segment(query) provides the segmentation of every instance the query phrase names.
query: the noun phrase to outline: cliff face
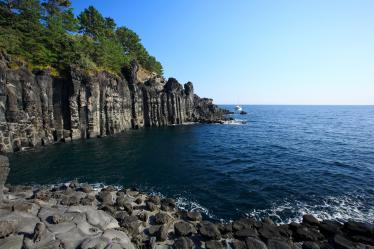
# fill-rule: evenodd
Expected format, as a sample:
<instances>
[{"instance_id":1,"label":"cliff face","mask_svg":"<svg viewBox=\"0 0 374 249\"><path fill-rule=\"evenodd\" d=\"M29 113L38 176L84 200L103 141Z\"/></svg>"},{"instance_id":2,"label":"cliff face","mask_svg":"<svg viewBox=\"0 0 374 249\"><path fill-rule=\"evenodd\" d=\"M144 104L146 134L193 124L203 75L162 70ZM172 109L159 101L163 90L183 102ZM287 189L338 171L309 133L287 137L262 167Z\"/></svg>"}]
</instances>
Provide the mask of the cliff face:
<instances>
[{"instance_id":1,"label":"cliff face","mask_svg":"<svg viewBox=\"0 0 374 249\"><path fill-rule=\"evenodd\" d=\"M105 72L91 74L74 68L65 78L52 77L47 70L31 71L25 68L10 69L9 64L10 62L6 55L0 55L0 152L7 152L17 151L25 147L31 147L69 140L91 138L119 133L127 129L133 128L165 126L187 122L216 122L223 118L225 112L213 104L211 99L201 98L195 95L192 83L186 83L183 87L174 77L167 80L157 75L147 74L134 63L124 72L122 77Z\"/></svg>"}]
</instances>

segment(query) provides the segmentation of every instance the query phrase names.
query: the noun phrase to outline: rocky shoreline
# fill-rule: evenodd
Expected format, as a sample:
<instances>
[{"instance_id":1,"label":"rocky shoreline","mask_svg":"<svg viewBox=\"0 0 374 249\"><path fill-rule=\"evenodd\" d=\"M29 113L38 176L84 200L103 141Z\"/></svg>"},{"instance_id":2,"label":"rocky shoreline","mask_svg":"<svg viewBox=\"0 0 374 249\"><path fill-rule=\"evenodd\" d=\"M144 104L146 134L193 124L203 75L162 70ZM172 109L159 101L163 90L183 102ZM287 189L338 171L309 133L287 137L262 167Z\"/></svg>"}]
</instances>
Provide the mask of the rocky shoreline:
<instances>
[{"instance_id":1,"label":"rocky shoreline","mask_svg":"<svg viewBox=\"0 0 374 249\"><path fill-rule=\"evenodd\" d=\"M83 249L98 248L124 248L128 249L137 248L205 248L209 249L216 248L282 249L355 248L370 249L374 248L374 224L366 224L352 221L341 224L335 221L320 221L310 215L304 215L302 222L282 225L276 225L268 218L261 221L249 218L243 218L227 224L210 222L203 219L202 215L197 212L189 212L178 209L173 199L142 193L134 189L120 189L110 186L100 189L95 189L90 184L73 182L56 186L11 186L7 185L4 189L4 199L0 207L0 249L30 249L79 248Z\"/></svg>"}]
</instances>

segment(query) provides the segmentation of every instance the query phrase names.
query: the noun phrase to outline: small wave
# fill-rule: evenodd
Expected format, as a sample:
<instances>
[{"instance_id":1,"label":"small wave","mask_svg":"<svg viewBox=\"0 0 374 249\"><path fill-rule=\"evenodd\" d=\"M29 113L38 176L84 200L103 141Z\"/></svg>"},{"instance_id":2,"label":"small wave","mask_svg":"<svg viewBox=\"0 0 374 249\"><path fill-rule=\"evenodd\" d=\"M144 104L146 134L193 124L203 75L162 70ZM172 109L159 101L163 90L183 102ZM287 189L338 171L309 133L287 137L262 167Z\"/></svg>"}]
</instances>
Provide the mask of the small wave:
<instances>
[{"instance_id":1,"label":"small wave","mask_svg":"<svg viewBox=\"0 0 374 249\"><path fill-rule=\"evenodd\" d=\"M247 123L247 122L248 121L239 119L236 119L232 120L228 120L223 122L223 124L230 125L243 125Z\"/></svg>"},{"instance_id":2,"label":"small wave","mask_svg":"<svg viewBox=\"0 0 374 249\"><path fill-rule=\"evenodd\" d=\"M211 219L216 219L216 217L205 207L199 204L198 202L192 201L185 197L181 196L180 196L175 199L176 201L176 206L181 210L188 211L192 211L199 212L203 214ZM160 198L165 198L165 195L157 191L152 191L148 193L150 194L148 195L156 195L162 197Z\"/></svg>"},{"instance_id":3,"label":"small wave","mask_svg":"<svg viewBox=\"0 0 374 249\"><path fill-rule=\"evenodd\" d=\"M198 203L187 199L188 198L182 197L178 197L176 200L176 204L179 209L187 211L194 211L199 212L203 214L212 219L213 219L217 218L212 214L209 211L206 207L204 207Z\"/></svg>"},{"instance_id":4,"label":"small wave","mask_svg":"<svg viewBox=\"0 0 374 249\"><path fill-rule=\"evenodd\" d=\"M354 198L347 196L341 197L327 197L319 204L310 204L300 201L292 201L286 200L279 204L273 204L272 208L260 210L254 210L249 213L246 213L247 216L256 218L271 217L278 223L285 224L292 222L301 222L303 214L311 214L322 220L334 220L340 222L345 222L349 220L352 220L364 222L374 222L374 207L369 207L357 198Z\"/></svg>"},{"instance_id":5,"label":"small wave","mask_svg":"<svg viewBox=\"0 0 374 249\"><path fill-rule=\"evenodd\" d=\"M177 124L171 124L171 126L182 126L195 125L199 123L197 122L183 122L185 123Z\"/></svg>"},{"instance_id":6,"label":"small wave","mask_svg":"<svg viewBox=\"0 0 374 249\"><path fill-rule=\"evenodd\" d=\"M333 164L338 167L343 168L353 169L357 169L359 168L353 165L337 161L333 161Z\"/></svg>"},{"instance_id":7,"label":"small wave","mask_svg":"<svg viewBox=\"0 0 374 249\"><path fill-rule=\"evenodd\" d=\"M223 165L228 165L243 164L250 164L255 162L254 160L248 159L232 159L230 160L226 161L228 162L223 163ZM240 170L240 169L241 168L237 169Z\"/></svg>"},{"instance_id":8,"label":"small wave","mask_svg":"<svg viewBox=\"0 0 374 249\"><path fill-rule=\"evenodd\" d=\"M109 185L102 183L93 183L95 184L90 184L93 188L96 191L100 191L104 188L108 187ZM122 187L114 185L110 185L112 186L118 190L122 189Z\"/></svg>"}]
</instances>

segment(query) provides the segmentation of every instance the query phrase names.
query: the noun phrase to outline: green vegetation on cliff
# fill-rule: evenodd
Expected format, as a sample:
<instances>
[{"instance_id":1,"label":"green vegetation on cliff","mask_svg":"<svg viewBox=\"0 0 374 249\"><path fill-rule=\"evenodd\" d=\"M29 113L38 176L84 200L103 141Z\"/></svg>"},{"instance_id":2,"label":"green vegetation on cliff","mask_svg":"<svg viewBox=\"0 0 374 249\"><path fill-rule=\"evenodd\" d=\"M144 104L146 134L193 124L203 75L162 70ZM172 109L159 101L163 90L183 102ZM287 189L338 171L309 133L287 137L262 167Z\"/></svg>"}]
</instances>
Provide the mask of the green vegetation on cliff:
<instances>
[{"instance_id":1,"label":"green vegetation on cliff","mask_svg":"<svg viewBox=\"0 0 374 249\"><path fill-rule=\"evenodd\" d=\"M71 65L76 65L88 70L98 70L102 69L119 73L122 67L128 65L131 60L135 59L147 70L162 74L162 67L155 57L151 56L141 43L139 36L133 31L125 27L118 27L112 18L104 17L92 6L88 7L76 18L73 13L70 0L0 0L0 49L4 49L8 53L36 66L41 67L50 67L59 71L63 71Z\"/></svg>"}]
</instances>

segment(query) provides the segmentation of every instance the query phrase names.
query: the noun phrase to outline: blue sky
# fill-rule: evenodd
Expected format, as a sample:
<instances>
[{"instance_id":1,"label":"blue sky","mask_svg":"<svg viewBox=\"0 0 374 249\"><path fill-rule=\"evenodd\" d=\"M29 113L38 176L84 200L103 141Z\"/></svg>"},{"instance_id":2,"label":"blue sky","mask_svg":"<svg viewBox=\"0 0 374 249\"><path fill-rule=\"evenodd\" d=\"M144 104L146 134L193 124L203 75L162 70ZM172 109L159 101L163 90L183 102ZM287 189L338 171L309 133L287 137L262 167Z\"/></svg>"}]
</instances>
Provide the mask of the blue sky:
<instances>
[{"instance_id":1,"label":"blue sky","mask_svg":"<svg viewBox=\"0 0 374 249\"><path fill-rule=\"evenodd\" d=\"M97 0L72 0L76 14L90 5L95 6L103 15L113 17L119 26L124 25L138 33L148 51L162 63L166 77L176 77L182 84L191 80L194 84L196 93L201 96L214 98L215 102L221 104L374 104L374 1L370 0L237 0L161 0L157 1L143 0L113 0L109 1Z\"/></svg>"}]
</instances>

